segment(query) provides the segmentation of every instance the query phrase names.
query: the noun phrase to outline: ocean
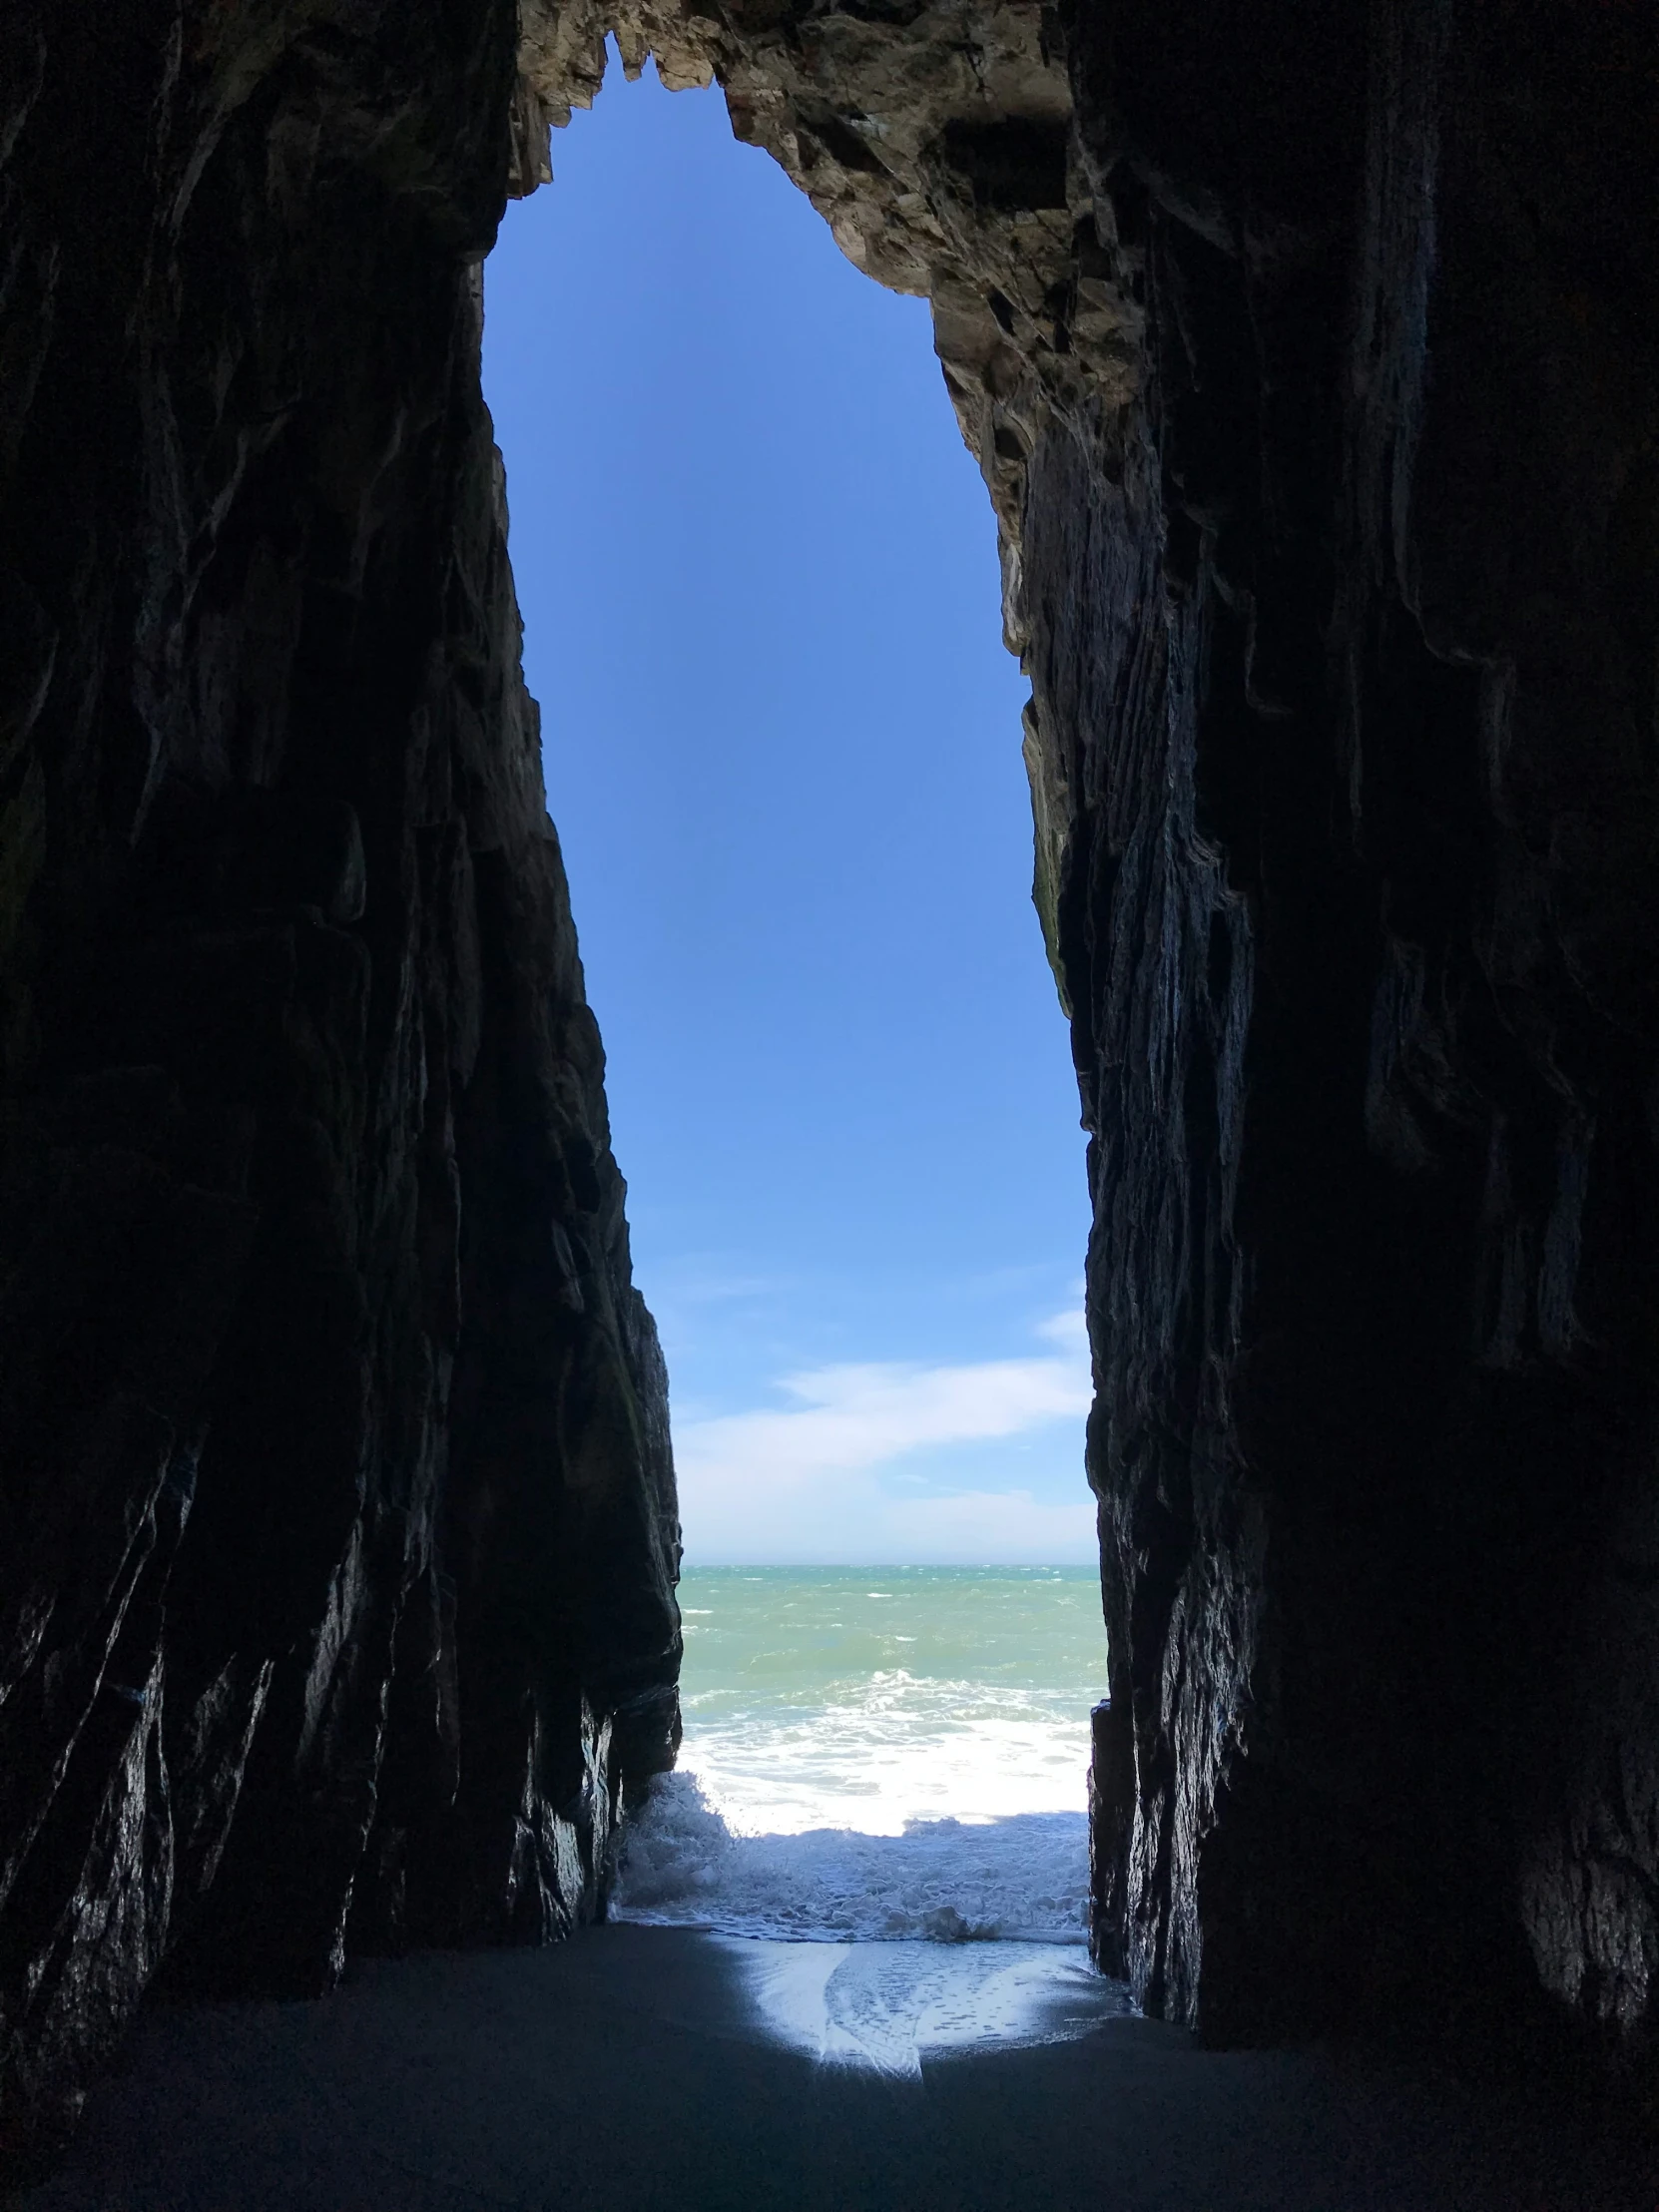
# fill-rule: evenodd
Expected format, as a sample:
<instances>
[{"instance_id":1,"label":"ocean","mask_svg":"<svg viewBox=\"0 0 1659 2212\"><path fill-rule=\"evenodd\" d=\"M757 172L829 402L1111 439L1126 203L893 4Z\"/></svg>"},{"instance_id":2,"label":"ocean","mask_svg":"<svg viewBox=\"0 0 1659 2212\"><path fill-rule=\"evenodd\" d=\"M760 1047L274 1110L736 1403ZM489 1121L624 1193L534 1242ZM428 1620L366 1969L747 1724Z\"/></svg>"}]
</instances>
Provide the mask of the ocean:
<instances>
[{"instance_id":1,"label":"ocean","mask_svg":"<svg viewBox=\"0 0 1659 2212\"><path fill-rule=\"evenodd\" d=\"M682 1690L686 1737L677 1773L661 1779L627 1838L615 1911L620 1919L704 1927L728 1936L895 1942L966 1940L1077 1946L1086 1940L1088 1713L1106 1687L1097 1575L1090 1568L706 1568L687 1572L680 1593L687 1637Z\"/></svg>"}]
</instances>

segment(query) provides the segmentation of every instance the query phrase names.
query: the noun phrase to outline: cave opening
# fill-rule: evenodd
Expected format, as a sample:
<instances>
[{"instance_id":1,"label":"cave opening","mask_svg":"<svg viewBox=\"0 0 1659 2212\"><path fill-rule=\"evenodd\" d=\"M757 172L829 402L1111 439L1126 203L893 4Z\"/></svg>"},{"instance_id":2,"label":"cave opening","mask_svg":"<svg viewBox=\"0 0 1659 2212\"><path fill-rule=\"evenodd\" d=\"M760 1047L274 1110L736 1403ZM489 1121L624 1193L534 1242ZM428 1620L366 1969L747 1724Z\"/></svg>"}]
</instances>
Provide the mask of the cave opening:
<instances>
[{"instance_id":1,"label":"cave opening","mask_svg":"<svg viewBox=\"0 0 1659 2212\"><path fill-rule=\"evenodd\" d=\"M1378 0L1248 11L1206 0L19 0L0 25L0 2195L70 2146L61 2206L384 2200L389 2158L402 2202L1430 2204L1645 2201L1615 2175L1619 2110L1649 2129L1659 2020L1659 10ZM997 520L1001 595L972 651L994 655L997 612L1032 685L994 733L1030 769L1041 932L1068 1021L1088 1140L1089 1471L1111 1698L1093 1710L1090 1790L1095 1989L1120 1985L1144 2017L994 2069L940 2065L926 2100L683 2028L728 1977L725 1953L688 1931L605 1927L622 1829L680 1744L679 1680L720 1659L715 1612L676 1600L680 1539L664 1359L634 1279L598 1023L523 669L500 463L480 382L483 279L508 201L604 78L605 30L671 85L720 80L738 137L933 341L980 482L958 551L976 576L983 488ZM781 472L793 496L743 493L767 561L746 605L709 617L724 566L697 502L739 496L746 440L672 382L610 443L643 470L705 474L674 582L694 640L659 722L690 741L688 704L716 631L741 648L726 727L597 792L605 850L572 833L596 997L676 1372L688 1502L737 1434L772 1464L795 1438L888 1414L946 1373L1038 1394L1076 1346L952 1335L982 1263L989 1192L1034 1220L1030 1127L989 1142L960 1118L1028 1072L985 1022L991 994L938 1008L973 964L969 914L851 884L800 856L851 811L885 826L884 883L966 850L950 809L974 748L938 752L912 789L928 712L896 711L870 799L842 771L877 726L838 631L784 706L852 697L819 748L763 744L718 775L717 741L785 735L741 689L828 529L799 428ZM694 1300L650 1123L724 1166L713 1213L755 1200L767 1149L739 1116L770 1079L783 1101L774 1189L809 1257L928 1193L958 1281L893 1277L885 1305L846 1279L804 1349L762 1270L707 1273ZM826 1000L790 914L887 940L875 993L929 1080L915 1192L830 1174L810 1108L856 1166L869 1007ZM1302 2040L1437 2036L1518 2073L1469 2132ZM604 922L606 896L649 914L676 996L635 1055ZM591 498L536 492L514 446L519 531L572 515L588 567L622 508L619 476ZM819 1594L903 1668L886 1564ZM869 513L840 581L865 581L898 526L873 526L881 470L857 433L839 469ZM696 1329L730 1306L753 1366L698 1405ZM682 891L699 868L732 888L730 959L700 956ZM751 804L808 755L802 844ZM836 2054L828 1976L792 1963L815 2057ZM762 962L747 1063L712 994ZM657 248L679 219L662 189L613 242ZM580 830L577 742L550 757L556 813ZM792 1020L829 1002L812 1080L786 1049ZM919 635L901 574L866 628ZM604 320L555 271L542 311ZM840 2023L892 2005L849 1975ZM1071 1189L1073 1131L1055 1121L1054 1173Z\"/></svg>"},{"instance_id":2,"label":"cave opening","mask_svg":"<svg viewBox=\"0 0 1659 2212\"><path fill-rule=\"evenodd\" d=\"M652 63L627 83L613 41L603 95L553 140L556 181L511 208L485 274L484 382L506 468L527 688L541 703L544 765L606 1063L613 1141L628 1181L634 1267L668 1357L685 1553L681 1768L636 1815L614 1915L720 1921L747 1934L916 1936L971 1930L1080 1944L1086 1936L1088 1711L1105 1686L1092 1508L1081 1469L1088 1381L1077 1278L1088 1225L1075 1085L1031 891L1031 813L1019 737L1027 687L1002 641L995 517L939 373L926 303L882 289L846 262L816 212L767 155L735 143L719 90L666 91ZM992 184L1011 155L975 147Z\"/></svg>"}]
</instances>

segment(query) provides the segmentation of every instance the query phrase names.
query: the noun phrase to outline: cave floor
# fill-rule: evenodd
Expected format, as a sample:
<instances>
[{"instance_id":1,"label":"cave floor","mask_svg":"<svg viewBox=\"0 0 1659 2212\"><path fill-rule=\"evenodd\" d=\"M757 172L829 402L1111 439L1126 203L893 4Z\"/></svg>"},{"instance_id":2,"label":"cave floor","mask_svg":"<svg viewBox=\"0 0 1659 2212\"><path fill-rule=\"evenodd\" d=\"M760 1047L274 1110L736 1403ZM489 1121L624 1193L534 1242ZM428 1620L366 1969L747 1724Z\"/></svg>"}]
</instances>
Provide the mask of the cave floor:
<instances>
[{"instance_id":1,"label":"cave floor","mask_svg":"<svg viewBox=\"0 0 1659 2212\"><path fill-rule=\"evenodd\" d=\"M471 2207L582 2208L603 2212L969 2212L1016 2207L1101 2212L1650 2212L1658 2192L1619 2152L1533 2095L1503 2103L1454 2079L1313 2052L1212 2053L1157 2023L1108 2013L1071 2041L933 2057L908 2076L829 2063L776 2037L749 1988L740 1946L691 1931L611 1926L549 1951L433 1954L363 1965L325 2002L154 2006L94 2101L67 2165L21 2204L42 2212L465 2212Z\"/></svg>"}]
</instances>

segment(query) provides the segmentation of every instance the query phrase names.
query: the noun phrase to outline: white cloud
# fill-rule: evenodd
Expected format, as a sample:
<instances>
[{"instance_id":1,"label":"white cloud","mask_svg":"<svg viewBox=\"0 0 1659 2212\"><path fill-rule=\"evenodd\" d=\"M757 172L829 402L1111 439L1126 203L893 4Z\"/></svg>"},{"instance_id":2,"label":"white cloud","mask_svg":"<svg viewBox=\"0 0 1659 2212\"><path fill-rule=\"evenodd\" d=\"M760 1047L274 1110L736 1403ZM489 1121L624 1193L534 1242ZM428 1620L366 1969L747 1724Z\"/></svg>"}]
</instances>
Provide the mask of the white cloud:
<instances>
[{"instance_id":1,"label":"white cloud","mask_svg":"<svg viewBox=\"0 0 1659 2212\"><path fill-rule=\"evenodd\" d=\"M1087 1372L1070 1359L1044 1358L929 1369L892 1364L836 1365L784 1379L780 1387L799 1402L788 1409L755 1411L694 1421L677 1435L677 1456L683 1477L709 1476L726 1483L753 1479L773 1485L799 1483L829 1472L851 1472L873 1467L919 1447L1008 1437L1051 1419L1086 1413L1089 1400Z\"/></svg>"},{"instance_id":2,"label":"white cloud","mask_svg":"<svg viewBox=\"0 0 1659 2212\"><path fill-rule=\"evenodd\" d=\"M1082 1304L1083 1290L1078 1285L1078 1304L1057 1314L1039 1325L1037 1334L1060 1346L1082 1364L1084 1371L1088 1371L1089 1353L1086 1315Z\"/></svg>"},{"instance_id":3,"label":"white cloud","mask_svg":"<svg viewBox=\"0 0 1659 2212\"><path fill-rule=\"evenodd\" d=\"M971 1491L905 1499L883 1498L877 1517L880 1534L904 1545L900 1558L942 1559L948 1557L972 1563L1065 1563L1077 1557L1092 1562L1096 1551L1095 1511L1078 1466L1078 1498L1061 1502L1037 1500L1028 1490Z\"/></svg>"},{"instance_id":4,"label":"white cloud","mask_svg":"<svg viewBox=\"0 0 1659 2212\"><path fill-rule=\"evenodd\" d=\"M1024 1482L923 1494L890 1491L881 1478L909 1453L1024 1438L1062 1421L1080 1428L1091 1394L1081 1315L1066 1314L1044 1324L1039 1334L1058 1349L1038 1357L936 1367L891 1363L837 1365L788 1376L778 1387L794 1403L677 1423L675 1438L683 1514L691 1556L706 1560L1043 1560L1093 1556L1093 1508L1082 1481L1079 1440L1076 1500L1044 1503Z\"/></svg>"}]
</instances>

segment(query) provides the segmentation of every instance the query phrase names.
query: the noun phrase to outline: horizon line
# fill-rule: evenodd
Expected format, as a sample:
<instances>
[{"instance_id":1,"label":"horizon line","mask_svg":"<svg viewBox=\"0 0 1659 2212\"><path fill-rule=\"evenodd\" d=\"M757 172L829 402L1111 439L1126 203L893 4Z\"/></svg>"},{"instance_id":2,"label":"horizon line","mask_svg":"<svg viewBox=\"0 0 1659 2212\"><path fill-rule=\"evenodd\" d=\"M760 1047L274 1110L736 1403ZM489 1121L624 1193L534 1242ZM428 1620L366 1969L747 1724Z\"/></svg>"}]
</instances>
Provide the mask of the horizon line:
<instances>
[{"instance_id":1,"label":"horizon line","mask_svg":"<svg viewBox=\"0 0 1659 2212\"><path fill-rule=\"evenodd\" d=\"M713 1560L682 1563L682 1574L706 1571L732 1571L757 1568L772 1570L802 1569L877 1571L890 1572L948 1569L977 1572L989 1568L1030 1571L1096 1571L1092 1562L1060 1560L994 1560L906 1561L853 1559L841 1560Z\"/></svg>"}]
</instances>

